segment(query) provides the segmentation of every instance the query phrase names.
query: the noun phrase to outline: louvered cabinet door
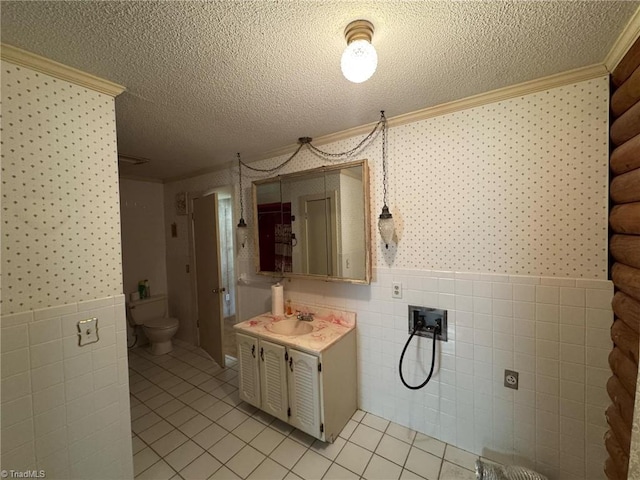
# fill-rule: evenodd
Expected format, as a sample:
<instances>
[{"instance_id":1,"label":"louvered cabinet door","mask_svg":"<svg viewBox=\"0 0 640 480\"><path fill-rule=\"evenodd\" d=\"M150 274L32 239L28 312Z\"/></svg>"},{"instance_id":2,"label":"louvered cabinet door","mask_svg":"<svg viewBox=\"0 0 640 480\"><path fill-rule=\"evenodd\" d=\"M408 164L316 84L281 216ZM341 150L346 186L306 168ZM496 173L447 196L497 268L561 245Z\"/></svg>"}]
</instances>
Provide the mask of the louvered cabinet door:
<instances>
[{"instance_id":1,"label":"louvered cabinet door","mask_svg":"<svg viewBox=\"0 0 640 480\"><path fill-rule=\"evenodd\" d=\"M286 347L261 340L260 343L260 372L261 394L261 409L275 417L288 422L287 375L286 369L287 365L285 358Z\"/></svg>"},{"instance_id":2,"label":"louvered cabinet door","mask_svg":"<svg viewBox=\"0 0 640 480\"><path fill-rule=\"evenodd\" d=\"M238 385L240 398L250 404L260 408L261 406L259 366L258 343L258 338L236 333L236 338L239 369L239 381Z\"/></svg>"},{"instance_id":3,"label":"louvered cabinet door","mask_svg":"<svg viewBox=\"0 0 640 480\"><path fill-rule=\"evenodd\" d=\"M289 358L288 383L289 387L289 400L291 412L289 423L300 430L317 438L322 437L321 426L319 384L318 357L294 350L290 348L288 352Z\"/></svg>"}]
</instances>

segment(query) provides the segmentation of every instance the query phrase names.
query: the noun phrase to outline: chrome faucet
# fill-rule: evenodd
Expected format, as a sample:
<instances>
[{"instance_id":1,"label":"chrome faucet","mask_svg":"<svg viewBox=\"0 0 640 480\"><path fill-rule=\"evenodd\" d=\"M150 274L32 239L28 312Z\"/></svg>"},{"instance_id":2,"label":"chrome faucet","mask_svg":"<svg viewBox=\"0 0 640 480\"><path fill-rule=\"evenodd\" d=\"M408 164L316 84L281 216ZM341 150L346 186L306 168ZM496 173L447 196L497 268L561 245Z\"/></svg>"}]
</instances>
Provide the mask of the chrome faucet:
<instances>
[{"instance_id":1,"label":"chrome faucet","mask_svg":"<svg viewBox=\"0 0 640 480\"><path fill-rule=\"evenodd\" d=\"M314 320L314 313L308 312L298 312L297 315L297 319L300 321L306 321L310 322Z\"/></svg>"}]
</instances>

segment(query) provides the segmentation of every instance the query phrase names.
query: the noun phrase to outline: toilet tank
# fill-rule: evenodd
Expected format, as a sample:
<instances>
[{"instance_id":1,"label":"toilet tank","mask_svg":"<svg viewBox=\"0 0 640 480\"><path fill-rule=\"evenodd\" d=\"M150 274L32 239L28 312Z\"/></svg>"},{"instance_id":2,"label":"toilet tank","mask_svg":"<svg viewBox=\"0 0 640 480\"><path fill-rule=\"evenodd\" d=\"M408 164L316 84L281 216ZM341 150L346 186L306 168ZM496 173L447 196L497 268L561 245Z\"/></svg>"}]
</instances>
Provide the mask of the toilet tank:
<instances>
[{"instance_id":1,"label":"toilet tank","mask_svg":"<svg viewBox=\"0 0 640 480\"><path fill-rule=\"evenodd\" d=\"M136 325L143 325L148 320L160 317L165 317L167 312L167 302L166 295L155 295L148 298L131 302L129 303L130 315Z\"/></svg>"}]
</instances>

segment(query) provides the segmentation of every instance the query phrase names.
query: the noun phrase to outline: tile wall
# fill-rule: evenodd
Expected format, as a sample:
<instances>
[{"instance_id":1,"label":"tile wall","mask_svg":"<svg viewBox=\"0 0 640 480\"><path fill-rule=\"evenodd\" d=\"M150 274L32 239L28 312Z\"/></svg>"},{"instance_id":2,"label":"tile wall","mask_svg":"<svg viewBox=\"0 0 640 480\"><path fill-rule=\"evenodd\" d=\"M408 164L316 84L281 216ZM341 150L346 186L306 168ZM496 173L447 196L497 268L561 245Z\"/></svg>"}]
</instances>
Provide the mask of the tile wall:
<instances>
[{"instance_id":1,"label":"tile wall","mask_svg":"<svg viewBox=\"0 0 640 480\"><path fill-rule=\"evenodd\" d=\"M48 478L129 478L133 477L128 391L124 301L122 282L119 191L114 97L2 61L2 316L0 320L1 345L1 469L20 471L42 469ZM76 321L94 316L98 318L100 339L96 344L78 347Z\"/></svg>"},{"instance_id":2,"label":"tile wall","mask_svg":"<svg viewBox=\"0 0 640 480\"><path fill-rule=\"evenodd\" d=\"M371 287L291 281L285 284L285 293L298 301L338 307L357 312L358 340L359 405L362 409L480 455L502 462L520 464L547 474L552 479L569 479L601 478L605 452L602 439L606 428L604 412L609 403L605 388L609 373L607 358L611 348L609 330L613 317L610 305L613 287L610 281L563 278L467 273L462 272L377 268ZM437 344L436 374L424 390L412 391L400 384L398 369L400 354L408 338L408 304L442 308L448 310L449 342ZM408 348L403 365L403 374L408 383L415 385L426 379L431 361L431 340L415 338ZM519 371L519 389L515 391L503 387L504 369ZM403 285L403 299L391 299L391 284L399 281Z\"/></svg>"},{"instance_id":3,"label":"tile wall","mask_svg":"<svg viewBox=\"0 0 640 480\"><path fill-rule=\"evenodd\" d=\"M127 353L124 295L104 298L4 316L0 320L1 327L2 409L2 470L44 470L48 478L102 479L107 478L131 478L133 470L131 450ZM97 317L99 341L82 347L78 346L77 321Z\"/></svg>"}]
</instances>

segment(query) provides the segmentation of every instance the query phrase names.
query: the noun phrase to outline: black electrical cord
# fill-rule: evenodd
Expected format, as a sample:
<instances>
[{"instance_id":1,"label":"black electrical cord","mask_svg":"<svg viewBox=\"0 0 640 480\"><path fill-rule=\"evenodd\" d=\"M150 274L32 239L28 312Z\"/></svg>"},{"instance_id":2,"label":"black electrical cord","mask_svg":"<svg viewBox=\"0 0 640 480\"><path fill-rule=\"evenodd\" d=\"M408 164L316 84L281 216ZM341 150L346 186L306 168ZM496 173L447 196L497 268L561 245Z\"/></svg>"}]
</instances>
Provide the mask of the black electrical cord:
<instances>
[{"instance_id":1,"label":"black electrical cord","mask_svg":"<svg viewBox=\"0 0 640 480\"><path fill-rule=\"evenodd\" d=\"M424 326L423 320L416 320L414 326L414 328L402 351L399 363L399 372L402 383L408 388L414 390L420 389L427 385L431 378L433 373L435 364L436 342L436 337L440 332L440 327L436 326L433 331L432 352L432 358L431 367L427 378L422 384L415 386L407 384L403 377L402 368L403 359L407 349L412 339L417 331Z\"/></svg>"}]
</instances>

